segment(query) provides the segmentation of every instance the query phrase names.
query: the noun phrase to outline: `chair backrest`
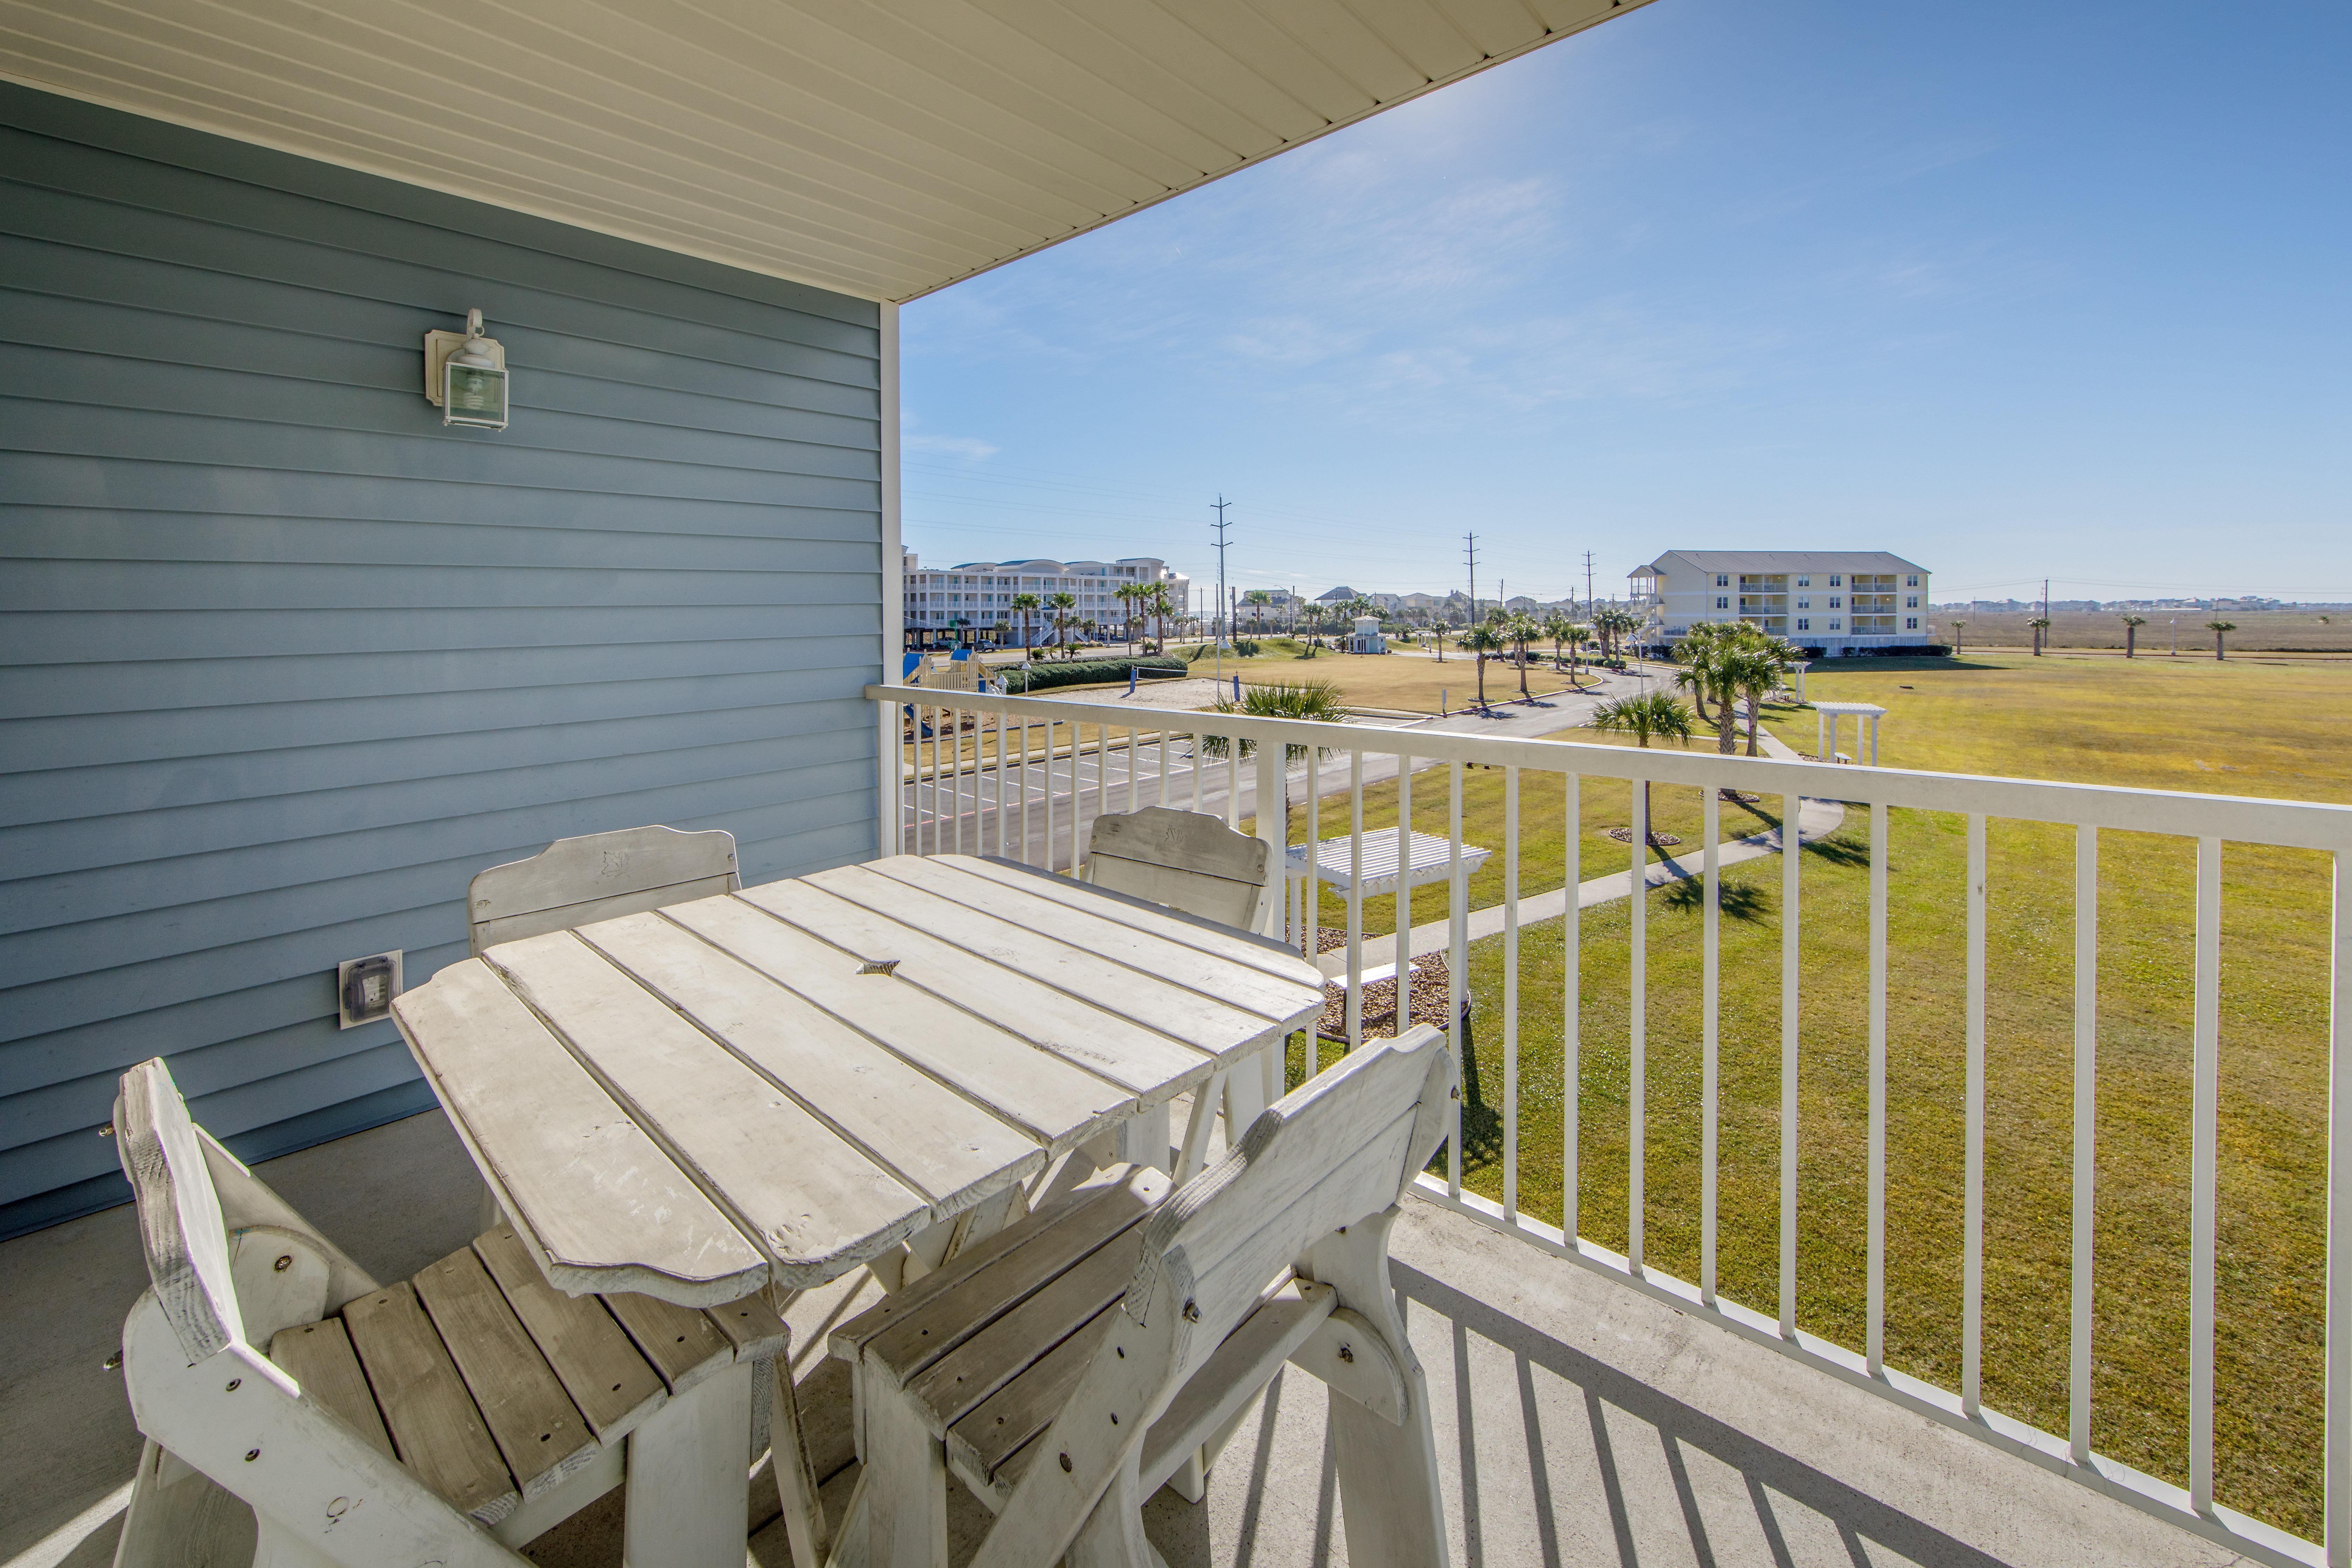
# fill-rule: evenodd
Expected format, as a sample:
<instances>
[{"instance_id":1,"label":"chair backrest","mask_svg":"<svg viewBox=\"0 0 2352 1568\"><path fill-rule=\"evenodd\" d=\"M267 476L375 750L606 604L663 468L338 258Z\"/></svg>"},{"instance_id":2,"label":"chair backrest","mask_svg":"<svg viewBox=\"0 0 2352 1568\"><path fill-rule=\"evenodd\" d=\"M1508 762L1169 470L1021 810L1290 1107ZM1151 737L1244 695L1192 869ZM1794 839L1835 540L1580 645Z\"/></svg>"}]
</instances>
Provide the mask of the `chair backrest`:
<instances>
[{"instance_id":1,"label":"chair backrest","mask_svg":"<svg viewBox=\"0 0 2352 1568\"><path fill-rule=\"evenodd\" d=\"M1250 931L1261 931L1270 904L1273 876L1271 847L1265 841L1235 832L1212 815L1148 806L1129 815L1097 816L1089 838L1087 875L1093 885L1167 905L1181 912Z\"/></svg>"},{"instance_id":2,"label":"chair backrest","mask_svg":"<svg viewBox=\"0 0 2352 1568\"><path fill-rule=\"evenodd\" d=\"M684 832L659 825L556 840L534 857L489 868L473 878L467 894L470 952L478 957L490 945L735 890L740 887L732 835L721 830Z\"/></svg>"},{"instance_id":3,"label":"chair backrest","mask_svg":"<svg viewBox=\"0 0 2352 1568\"><path fill-rule=\"evenodd\" d=\"M1182 1311L1191 1348L1178 1366L1178 1382L1255 1303L1267 1282L1326 1236L1394 1205L1444 1140L1454 1068L1442 1034L1425 1024L1395 1039L1369 1042L1263 1112L1228 1158L1185 1184L1147 1223L1139 1266L1125 1299L1129 1314L1142 1322L1163 1275Z\"/></svg>"},{"instance_id":4,"label":"chair backrest","mask_svg":"<svg viewBox=\"0 0 2352 1568\"><path fill-rule=\"evenodd\" d=\"M119 1158L133 1190L146 1263L159 1304L191 1363L203 1360L246 1338L230 1269L227 1227L195 1128L165 1064L156 1058L131 1068L121 1079L114 1123Z\"/></svg>"}]
</instances>

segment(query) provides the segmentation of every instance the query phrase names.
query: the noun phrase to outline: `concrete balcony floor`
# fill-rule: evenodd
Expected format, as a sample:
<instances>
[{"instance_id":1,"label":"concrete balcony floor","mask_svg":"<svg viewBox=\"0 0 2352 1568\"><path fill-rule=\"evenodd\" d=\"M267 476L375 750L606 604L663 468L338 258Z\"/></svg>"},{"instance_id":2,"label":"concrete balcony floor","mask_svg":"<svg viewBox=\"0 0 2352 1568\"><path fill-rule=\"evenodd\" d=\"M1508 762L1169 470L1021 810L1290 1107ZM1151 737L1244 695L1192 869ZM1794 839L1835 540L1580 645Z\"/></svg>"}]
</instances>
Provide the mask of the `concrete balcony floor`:
<instances>
[{"instance_id":1,"label":"concrete balcony floor","mask_svg":"<svg viewBox=\"0 0 2352 1568\"><path fill-rule=\"evenodd\" d=\"M1429 1380L1457 1568L1580 1565L1793 1568L1793 1564L2158 1568L2231 1563L2237 1555L1661 1304L1433 1205L1412 1201L1395 1236L1396 1279L1410 1300L1411 1335ZM93 1568L109 1563L139 1446L118 1373L102 1367L143 1279L131 1210L125 1206L0 1245L0 1568ZM1147 1531L1171 1568L1269 1568L1346 1562L1345 1527L1324 1449L1324 1389L1296 1373L1278 1380L1212 1472L1207 1500L1193 1507L1163 1491L1147 1508ZM266 1163L262 1176L383 1279L407 1277L470 1238L480 1188L443 1119L426 1114ZM848 1281L795 1304L795 1354L817 1465L835 1519L853 1482L845 1369L823 1355L824 1328L862 1306L875 1288ZM541 1538L526 1555L564 1568L620 1563L618 1491ZM754 1489L749 1563L781 1568L791 1561L764 1468ZM987 1528L988 1515L957 1487L950 1502L959 1562Z\"/></svg>"}]
</instances>

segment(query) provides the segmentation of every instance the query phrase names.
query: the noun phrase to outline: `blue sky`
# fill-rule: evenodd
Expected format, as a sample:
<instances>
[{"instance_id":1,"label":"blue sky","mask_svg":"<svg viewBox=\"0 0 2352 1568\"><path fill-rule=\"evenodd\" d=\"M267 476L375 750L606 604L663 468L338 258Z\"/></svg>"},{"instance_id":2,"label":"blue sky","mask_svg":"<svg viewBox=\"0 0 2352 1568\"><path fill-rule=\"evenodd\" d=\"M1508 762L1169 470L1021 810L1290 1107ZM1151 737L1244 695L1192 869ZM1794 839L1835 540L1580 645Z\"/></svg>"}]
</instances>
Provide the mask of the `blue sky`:
<instances>
[{"instance_id":1,"label":"blue sky","mask_svg":"<svg viewBox=\"0 0 2352 1568\"><path fill-rule=\"evenodd\" d=\"M1603 594L1663 548L1885 548L1929 566L1938 598L2023 595L2047 574L2059 597L2237 593L2352 600L2352 6L2077 4L2015 8L1655 0L1655 4L1038 255L912 303L902 311L906 540L929 563L1021 555L1154 554L1213 578L1208 501L1230 498L1234 584L1394 591L1462 586L1463 532L1479 533L1480 593L1580 594L1587 549Z\"/></svg>"}]
</instances>

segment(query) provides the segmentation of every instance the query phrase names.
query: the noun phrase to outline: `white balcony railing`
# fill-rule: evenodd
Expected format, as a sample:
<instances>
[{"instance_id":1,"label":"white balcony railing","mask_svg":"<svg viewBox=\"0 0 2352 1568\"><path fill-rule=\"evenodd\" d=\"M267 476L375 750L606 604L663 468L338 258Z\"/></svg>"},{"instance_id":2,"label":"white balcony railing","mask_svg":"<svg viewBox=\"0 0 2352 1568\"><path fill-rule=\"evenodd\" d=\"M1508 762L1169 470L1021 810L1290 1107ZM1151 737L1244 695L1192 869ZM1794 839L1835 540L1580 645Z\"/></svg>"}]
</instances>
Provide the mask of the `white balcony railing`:
<instances>
[{"instance_id":1,"label":"white balcony railing","mask_svg":"<svg viewBox=\"0 0 2352 1568\"><path fill-rule=\"evenodd\" d=\"M1500 1035L1503 1077L1498 1197L1465 1190L1459 1102L1444 1178L1421 1177L1423 1194L1504 1231L2268 1563L2352 1563L2352 912L2345 908L2352 807L1952 774L1129 708L1111 704L867 687L880 719L882 821L898 823L903 852L995 854L1052 869L1080 872L1091 817L1155 805L1212 811L1233 826L1250 816L1279 858L1295 827L1313 842L1329 826L1349 833L1360 858L1366 783L1396 784L1399 821L1413 820L1413 791L1444 788L1453 868L1448 889L1449 1015L1461 1058L1471 922L1462 855L1465 768L1501 770L1500 1016L1477 1024ZM2215 1493L2217 1155L2219 1152L2223 844L2319 851L2332 857L2334 899L2326 918L2325 1292L2308 1315L2322 1321L2322 1546L2217 1502ZM1778 1316L1717 1293L1721 1017L1719 789L1779 799L1781 823L1798 822L1807 798L1866 807L1868 843L1866 1305L1859 1349L1800 1330L1799 1068L1808 1040L1801 990L1804 855L1780 856ZM1647 791L1629 789L1627 961L1624 1251L1603 1247L1578 1234L1580 985L1562 985L1560 1225L1521 1212L1519 1012L1524 903L1541 894L1567 976L1580 975L1580 778L1692 788L1703 793L1700 1136L1696 1280L1671 1277L1644 1261L1650 890L1684 873L1647 863ZM2175 1369L2187 1390L2185 1489L2092 1448L2097 1145L2101 833L2168 836L2195 843L2188 1239L2189 1330ZM2003 820L2072 827L2073 979L2067 1309L2048 1341L2064 1345L2066 1434L2049 1433L1982 1405L1986 1171L1988 823ZM1886 1365L1889 822L1896 812L1946 813L1965 822L1965 1071L1958 1377L1947 1388ZM1532 776L1565 804L1558 887L1522 888L1521 800ZM1360 1041L1364 936L1359 902L1346 931L1347 1037ZM1311 884L1286 900L1282 929L1314 954L1320 899ZM1411 931L1411 889L1398 892L1393 930Z\"/></svg>"}]
</instances>

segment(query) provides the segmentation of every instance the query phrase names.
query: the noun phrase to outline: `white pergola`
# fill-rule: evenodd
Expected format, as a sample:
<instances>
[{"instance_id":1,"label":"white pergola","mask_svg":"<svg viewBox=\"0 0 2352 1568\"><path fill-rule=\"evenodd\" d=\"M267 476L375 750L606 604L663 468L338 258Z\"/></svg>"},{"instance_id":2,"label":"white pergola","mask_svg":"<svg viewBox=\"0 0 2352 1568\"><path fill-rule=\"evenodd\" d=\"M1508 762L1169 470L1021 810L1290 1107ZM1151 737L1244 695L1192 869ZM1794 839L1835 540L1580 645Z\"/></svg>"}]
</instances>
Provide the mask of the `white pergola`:
<instances>
[{"instance_id":1,"label":"white pergola","mask_svg":"<svg viewBox=\"0 0 2352 1568\"><path fill-rule=\"evenodd\" d=\"M1878 721L1888 711L1881 706L1866 703L1822 702L1814 704L1817 715L1817 755L1823 761L1832 760L1840 721L1848 716L1854 717L1857 753L1862 750L1863 723L1866 719L1868 725L1868 765L1876 766L1878 762Z\"/></svg>"}]
</instances>

